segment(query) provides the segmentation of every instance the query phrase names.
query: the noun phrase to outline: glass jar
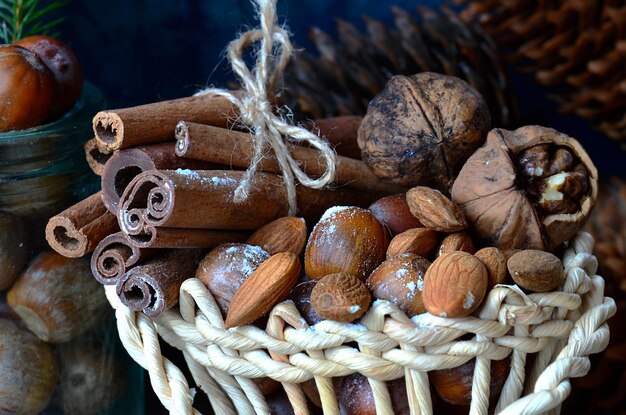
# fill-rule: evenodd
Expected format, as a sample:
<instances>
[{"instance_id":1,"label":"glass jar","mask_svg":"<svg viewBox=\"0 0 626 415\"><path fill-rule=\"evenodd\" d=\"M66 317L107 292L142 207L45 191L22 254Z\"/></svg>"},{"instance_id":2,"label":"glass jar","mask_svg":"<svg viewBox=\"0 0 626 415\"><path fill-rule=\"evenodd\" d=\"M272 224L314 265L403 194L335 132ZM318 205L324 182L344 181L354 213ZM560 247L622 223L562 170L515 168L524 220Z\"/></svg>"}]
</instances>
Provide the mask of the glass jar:
<instances>
[{"instance_id":1,"label":"glass jar","mask_svg":"<svg viewBox=\"0 0 626 415\"><path fill-rule=\"evenodd\" d=\"M22 244L21 238L7 236L6 231L19 221L26 230L29 248L16 279L4 284L0 276L0 318L13 318L20 328L26 330L7 306L7 294L45 251L51 251L45 240L45 225L50 217L99 190L99 178L91 172L85 158L84 143L93 136L91 122L94 115L106 107L106 101L101 92L93 84L85 83L81 97L72 110L55 122L23 130L0 133L0 272L2 272L2 250L8 246L2 244ZM59 374L53 394L42 413L49 414L91 413L96 414L144 414L143 369L134 363L124 350L117 334L113 310L106 303L95 325L68 341L50 341Z\"/></svg>"}]
</instances>

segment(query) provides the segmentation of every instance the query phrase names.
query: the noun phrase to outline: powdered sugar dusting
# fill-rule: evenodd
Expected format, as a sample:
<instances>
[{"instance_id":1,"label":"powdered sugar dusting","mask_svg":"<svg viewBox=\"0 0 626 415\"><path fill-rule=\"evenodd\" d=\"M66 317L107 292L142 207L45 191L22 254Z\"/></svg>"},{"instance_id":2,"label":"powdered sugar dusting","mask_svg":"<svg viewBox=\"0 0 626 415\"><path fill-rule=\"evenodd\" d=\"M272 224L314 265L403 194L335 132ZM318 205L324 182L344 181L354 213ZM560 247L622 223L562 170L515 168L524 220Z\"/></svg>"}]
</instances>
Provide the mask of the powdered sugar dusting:
<instances>
[{"instance_id":1,"label":"powdered sugar dusting","mask_svg":"<svg viewBox=\"0 0 626 415\"><path fill-rule=\"evenodd\" d=\"M327 220L331 218L339 212L352 208L348 206L335 206L327 209L323 215L320 220L320 222L323 221Z\"/></svg>"},{"instance_id":2,"label":"powdered sugar dusting","mask_svg":"<svg viewBox=\"0 0 626 415\"><path fill-rule=\"evenodd\" d=\"M472 292L468 292L465 297L463 305L464 310L465 309L471 309L474 304L475 300L475 297Z\"/></svg>"},{"instance_id":3,"label":"powdered sugar dusting","mask_svg":"<svg viewBox=\"0 0 626 415\"><path fill-rule=\"evenodd\" d=\"M360 311L361 307L358 305L353 305L348 308L349 313L354 314Z\"/></svg>"}]
</instances>

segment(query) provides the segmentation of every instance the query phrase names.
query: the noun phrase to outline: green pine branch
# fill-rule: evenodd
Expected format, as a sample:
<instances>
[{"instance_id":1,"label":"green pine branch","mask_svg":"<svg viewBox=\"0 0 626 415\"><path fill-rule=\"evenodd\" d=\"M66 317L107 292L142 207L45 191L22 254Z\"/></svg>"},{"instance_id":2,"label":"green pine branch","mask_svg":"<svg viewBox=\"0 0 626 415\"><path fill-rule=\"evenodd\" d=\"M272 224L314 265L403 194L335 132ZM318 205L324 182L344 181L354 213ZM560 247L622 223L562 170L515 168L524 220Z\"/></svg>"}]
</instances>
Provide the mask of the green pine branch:
<instances>
[{"instance_id":1,"label":"green pine branch","mask_svg":"<svg viewBox=\"0 0 626 415\"><path fill-rule=\"evenodd\" d=\"M57 0L41 2L38 0L0 0L0 21L2 22L0 28L0 39L3 43L7 44L15 42L25 37L36 35L51 35L51 31L65 19L61 17L53 20L47 18L50 13L68 4L70 0Z\"/></svg>"}]
</instances>

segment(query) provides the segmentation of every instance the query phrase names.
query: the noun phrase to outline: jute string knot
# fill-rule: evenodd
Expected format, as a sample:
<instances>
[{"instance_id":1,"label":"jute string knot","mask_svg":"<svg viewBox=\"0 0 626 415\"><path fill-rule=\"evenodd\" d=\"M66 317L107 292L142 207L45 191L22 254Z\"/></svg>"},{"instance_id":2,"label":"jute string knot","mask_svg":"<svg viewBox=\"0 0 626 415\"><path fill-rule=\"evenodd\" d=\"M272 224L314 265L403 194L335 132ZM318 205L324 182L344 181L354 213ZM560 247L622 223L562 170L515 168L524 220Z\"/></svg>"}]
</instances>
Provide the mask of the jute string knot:
<instances>
[{"instance_id":1,"label":"jute string knot","mask_svg":"<svg viewBox=\"0 0 626 415\"><path fill-rule=\"evenodd\" d=\"M230 63L242 86L244 94L238 96L225 89L205 89L197 94L213 94L226 97L239 109L241 122L254 134L254 154L243 179L235 191L233 202L240 203L246 200L260 162L265 158L268 145L272 149L279 164L287 191L290 215L296 215L297 209L295 179L305 186L319 190L333 182L336 168L335 153L328 143L306 129L289 124L286 117L274 114L268 94L272 92L293 52L288 32L277 24L276 7L275 0L255 0L261 27L244 32L240 37L230 43L227 50ZM326 168L325 173L318 178L311 178L300 168L299 164L291 155L288 148L288 143L306 143L318 150ZM243 58L245 50L259 42L254 68L250 69Z\"/></svg>"}]
</instances>

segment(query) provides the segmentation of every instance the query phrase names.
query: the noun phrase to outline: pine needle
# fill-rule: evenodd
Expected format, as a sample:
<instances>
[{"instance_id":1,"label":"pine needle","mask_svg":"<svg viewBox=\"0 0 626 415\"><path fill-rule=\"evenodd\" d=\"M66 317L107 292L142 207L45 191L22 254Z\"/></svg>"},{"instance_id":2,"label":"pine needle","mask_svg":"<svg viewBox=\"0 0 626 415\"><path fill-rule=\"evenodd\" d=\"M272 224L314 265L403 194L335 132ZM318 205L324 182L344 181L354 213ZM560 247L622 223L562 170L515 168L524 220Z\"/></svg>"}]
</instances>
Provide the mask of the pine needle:
<instances>
[{"instance_id":1,"label":"pine needle","mask_svg":"<svg viewBox=\"0 0 626 415\"><path fill-rule=\"evenodd\" d=\"M36 35L49 35L64 19L63 17L52 20L47 19L48 15L52 12L68 4L70 0L39 1L41 0L0 0L0 41L6 44L12 43L29 36Z\"/></svg>"}]
</instances>

